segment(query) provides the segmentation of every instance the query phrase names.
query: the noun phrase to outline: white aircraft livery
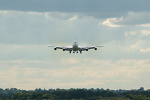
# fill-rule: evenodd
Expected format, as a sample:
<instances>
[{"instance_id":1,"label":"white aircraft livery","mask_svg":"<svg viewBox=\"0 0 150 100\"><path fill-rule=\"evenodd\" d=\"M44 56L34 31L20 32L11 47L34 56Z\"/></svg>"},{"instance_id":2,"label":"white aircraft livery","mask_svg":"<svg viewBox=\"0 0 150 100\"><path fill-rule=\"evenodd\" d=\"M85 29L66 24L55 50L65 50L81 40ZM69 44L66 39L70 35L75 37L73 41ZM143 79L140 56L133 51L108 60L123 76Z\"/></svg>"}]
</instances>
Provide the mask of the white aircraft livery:
<instances>
[{"instance_id":1,"label":"white aircraft livery","mask_svg":"<svg viewBox=\"0 0 150 100\"><path fill-rule=\"evenodd\" d=\"M69 51L70 54L73 50L73 53L76 53L74 52L78 53L78 50L81 54L83 50L84 51L88 51L89 49L93 49L97 50L97 47L104 47L102 45L98 46L88 47L82 46L78 46L77 42L75 41L72 46L61 47L57 46L52 46L48 45L48 47L54 47L54 50L61 49L64 51Z\"/></svg>"}]
</instances>

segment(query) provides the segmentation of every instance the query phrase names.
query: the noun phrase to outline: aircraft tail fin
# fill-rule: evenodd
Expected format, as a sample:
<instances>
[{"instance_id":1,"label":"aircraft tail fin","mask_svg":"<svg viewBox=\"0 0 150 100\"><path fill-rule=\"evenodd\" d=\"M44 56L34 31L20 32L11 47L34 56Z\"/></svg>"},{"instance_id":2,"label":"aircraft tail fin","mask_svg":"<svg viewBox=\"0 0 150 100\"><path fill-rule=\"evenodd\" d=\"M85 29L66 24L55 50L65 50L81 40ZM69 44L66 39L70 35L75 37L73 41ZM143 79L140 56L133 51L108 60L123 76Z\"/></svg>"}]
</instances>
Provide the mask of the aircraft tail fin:
<instances>
[{"instance_id":1,"label":"aircraft tail fin","mask_svg":"<svg viewBox=\"0 0 150 100\"><path fill-rule=\"evenodd\" d=\"M76 41L76 36L75 38L75 43Z\"/></svg>"}]
</instances>

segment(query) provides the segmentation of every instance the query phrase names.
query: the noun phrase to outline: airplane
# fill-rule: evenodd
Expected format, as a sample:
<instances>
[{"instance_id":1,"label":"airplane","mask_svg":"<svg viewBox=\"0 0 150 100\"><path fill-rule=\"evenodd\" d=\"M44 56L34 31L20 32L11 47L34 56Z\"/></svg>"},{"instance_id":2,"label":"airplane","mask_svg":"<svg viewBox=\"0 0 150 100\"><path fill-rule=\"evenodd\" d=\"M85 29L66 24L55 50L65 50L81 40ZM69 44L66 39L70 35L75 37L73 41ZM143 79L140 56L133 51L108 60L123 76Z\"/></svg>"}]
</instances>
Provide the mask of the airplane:
<instances>
[{"instance_id":1,"label":"airplane","mask_svg":"<svg viewBox=\"0 0 150 100\"><path fill-rule=\"evenodd\" d=\"M64 51L69 51L70 54L73 50L73 53L76 53L74 52L78 53L78 50L81 54L83 50L84 51L88 51L89 49L93 49L97 50L97 47L104 47L102 45L98 46L88 47L82 46L78 46L78 44L75 40L72 46L61 47L57 46L52 46L48 45L48 47L54 47L54 50L61 49Z\"/></svg>"}]
</instances>

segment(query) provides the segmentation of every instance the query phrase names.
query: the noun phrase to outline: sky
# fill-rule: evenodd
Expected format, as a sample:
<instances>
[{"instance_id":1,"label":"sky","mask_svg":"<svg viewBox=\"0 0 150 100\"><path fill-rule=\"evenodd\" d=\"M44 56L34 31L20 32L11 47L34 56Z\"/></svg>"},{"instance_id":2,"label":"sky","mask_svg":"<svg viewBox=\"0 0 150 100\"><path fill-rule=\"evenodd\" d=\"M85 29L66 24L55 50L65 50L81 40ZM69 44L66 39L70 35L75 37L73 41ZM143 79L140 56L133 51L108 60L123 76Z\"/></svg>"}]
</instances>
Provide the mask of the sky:
<instances>
[{"instance_id":1,"label":"sky","mask_svg":"<svg viewBox=\"0 0 150 100\"><path fill-rule=\"evenodd\" d=\"M0 88L14 88L30 90L38 88L47 89L54 88L52 89L60 88L64 89L75 88L82 88L127 89L138 89L143 86L146 89L150 89L150 48L150 9L150 0L124 0L126 1L118 0L54 0L0 0L0 66ZM97 51L93 50L86 51L81 54L70 54L61 50L54 51L53 47L48 49L48 45L65 46L71 46L75 40L75 37L79 45L84 46L91 46L104 45L103 49L99 47Z\"/></svg>"}]
</instances>

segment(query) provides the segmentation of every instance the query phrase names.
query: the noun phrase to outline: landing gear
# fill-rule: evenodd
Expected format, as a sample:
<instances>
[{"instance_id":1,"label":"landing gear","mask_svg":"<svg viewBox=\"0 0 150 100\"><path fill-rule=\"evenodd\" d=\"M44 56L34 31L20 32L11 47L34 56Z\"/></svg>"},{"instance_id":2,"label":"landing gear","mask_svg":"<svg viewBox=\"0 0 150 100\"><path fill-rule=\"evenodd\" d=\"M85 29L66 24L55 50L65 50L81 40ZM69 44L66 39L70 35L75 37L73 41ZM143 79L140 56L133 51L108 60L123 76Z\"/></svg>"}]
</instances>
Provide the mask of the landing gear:
<instances>
[{"instance_id":1,"label":"landing gear","mask_svg":"<svg viewBox=\"0 0 150 100\"><path fill-rule=\"evenodd\" d=\"M82 51L73 51L73 53L80 53L78 52L82 53ZM72 51L69 51L70 54Z\"/></svg>"},{"instance_id":2,"label":"landing gear","mask_svg":"<svg viewBox=\"0 0 150 100\"><path fill-rule=\"evenodd\" d=\"M71 54L71 51L68 52Z\"/></svg>"},{"instance_id":3,"label":"landing gear","mask_svg":"<svg viewBox=\"0 0 150 100\"><path fill-rule=\"evenodd\" d=\"M80 55L82 52L83 51L80 51Z\"/></svg>"}]
</instances>

